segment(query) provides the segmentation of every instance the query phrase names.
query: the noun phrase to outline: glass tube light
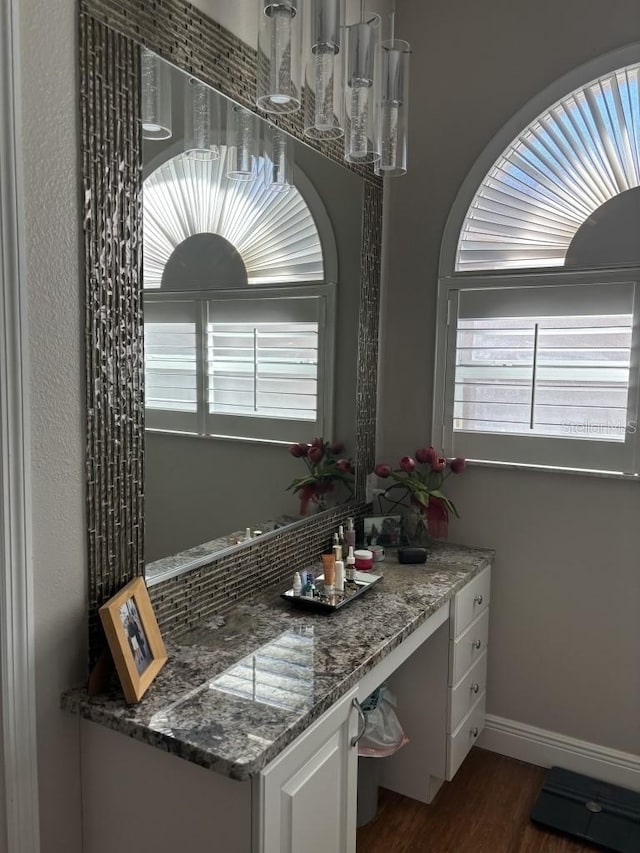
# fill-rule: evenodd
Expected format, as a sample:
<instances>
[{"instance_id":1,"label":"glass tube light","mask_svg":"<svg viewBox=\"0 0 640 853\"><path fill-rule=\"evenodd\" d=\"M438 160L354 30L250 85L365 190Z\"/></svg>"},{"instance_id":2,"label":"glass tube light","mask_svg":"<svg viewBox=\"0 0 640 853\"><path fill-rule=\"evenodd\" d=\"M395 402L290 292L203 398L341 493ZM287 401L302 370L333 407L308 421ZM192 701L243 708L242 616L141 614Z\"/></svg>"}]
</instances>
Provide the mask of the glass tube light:
<instances>
[{"instance_id":1,"label":"glass tube light","mask_svg":"<svg viewBox=\"0 0 640 853\"><path fill-rule=\"evenodd\" d=\"M185 82L185 155L190 159L204 161L218 160L220 156L219 139L219 97L205 84L194 78L187 78Z\"/></svg>"},{"instance_id":2,"label":"glass tube light","mask_svg":"<svg viewBox=\"0 0 640 853\"><path fill-rule=\"evenodd\" d=\"M229 179L240 181L250 181L257 178L258 137L258 117L253 113L229 101L227 108L227 153L226 174Z\"/></svg>"},{"instance_id":3,"label":"glass tube light","mask_svg":"<svg viewBox=\"0 0 640 853\"><path fill-rule=\"evenodd\" d=\"M167 139L172 136L171 109L171 67L152 51L142 48L142 96L141 100L142 132L143 138L151 140L160 140Z\"/></svg>"},{"instance_id":4,"label":"glass tube light","mask_svg":"<svg viewBox=\"0 0 640 853\"><path fill-rule=\"evenodd\" d=\"M302 11L297 0L259 0L260 14L259 18L256 103L259 109L266 113L279 114L294 112L301 108L301 43Z\"/></svg>"},{"instance_id":5,"label":"glass tube light","mask_svg":"<svg viewBox=\"0 0 640 853\"><path fill-rule=\"evenodd\" d=\"M274 125L269 125L266 134L266 152L271 164L265 167L265 186L273 191L284 192L289 191L294 185L294 150L292 137Z\"/></svg>"},{"instance_id":6,"label":"glass tube light","mask_svg":"<svg viewBox=\"0 0 640 853\"><path fill-rule=\"evenodd\" d=\"M366 12L362 21L348 27L345 98L346 118L345 143L345 161L363 164L376 162L380 155L378 148L376 112L378 102L376 65L378 60L377 46L379 41L380 16Z\"/></svg>"},{"instance_id":7,"label":"glass tube light","mask_svg":"<svg viewBox=\"0 0 640 853\"><path fill-rule=\"evenodd\" d=\"M307 137L317 139L336 139L343 135L344 115L343 79L344 75L344 35L345 5L344 0L312 0L311 5L309 42L311 47L306 66L306 75L305 122L304 133Z\"/></svg>"},{"instance_id":8,"label":"glass tube light","mask_svg":"<svg viewBox=\"0 0 640 853\"><path fill-rule=\"evenodd\" d=\"M411 51L410 44L404 40L392 39L381 43L379 48L380 62L380 102L377 115L378 121L378 139L377 146L381 157L376 164L376 173L389 178L406 174L407 164L408 98L409 92L409 59Z\"/></svg>"}]
</instances>

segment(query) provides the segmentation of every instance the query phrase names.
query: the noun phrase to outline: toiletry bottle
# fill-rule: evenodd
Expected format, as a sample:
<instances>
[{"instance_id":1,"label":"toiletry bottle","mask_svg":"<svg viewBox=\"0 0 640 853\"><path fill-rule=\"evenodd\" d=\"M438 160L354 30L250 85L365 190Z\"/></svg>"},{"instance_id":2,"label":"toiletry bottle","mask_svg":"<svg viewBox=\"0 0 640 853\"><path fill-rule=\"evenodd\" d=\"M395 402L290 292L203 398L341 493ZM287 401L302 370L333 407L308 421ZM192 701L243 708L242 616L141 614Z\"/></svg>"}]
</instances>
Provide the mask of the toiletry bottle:
<instances>
[{"instance_id":1,"label":"toiletry bottle","mask_svg":"<svg viewBox=\"0 0 640 853\"><path fill-rule=\"evenodd\" d=\"M355 549L356 541L356 534L354 526L354 521L352 517L349 517L347 524L347 530L345 535L346 545L347 548L352 547Z\"/></svg>"},{"instance_id":2,"label":"toiletry bottle","mask_svg":"<svg viewBox=\"0 0 640 853\"><path fill-rule=\"evenodd\" d=\"M338 542L341 546L343 550L343 553L346 553L346 542L344 532L344 528L342 524L340 524L338 532Z\"/></svg>"},{"instance_id":3,"label":"toiletry bottle","mask_svg":"<svg viewBox=\"0 0 640 853\"><path fill-rule=\"evenodd\" d=\"M346 558L345 573L346 586L355 586L355 579L356 575L354 550L353 547L349 547L348 557Z\"/></svg>"},{"instance_id":4,"label":"toiletry bottle","mask_svg":"<svg viewBox=\"0 0 640 853\"><path fill-rule=\"evenodd\" d=\"M251 541L252 539L251 530L250 526L246 528L245 537L245 541Z\"/></svg>"},{"instance_id":5,"label":"toiletry bottle","mask_svg":"<svg viewBox=\"0 0 640 853\"><path fill-rule=\"evenodd\" d=\"M344 593L345 575L345 571L344 562L341 560L337 560L335 564L335 593Z\"/></svg>"},{"instance_id":6,"label":"toiletry bottle","mask_svg":"<svg viewBox=\"0 0 640 853\"><path fill-rule=\"evenodd\" d=\"M322 554L324 585L324 590L327 595L332 595L335 590L335 565L336 561L333 554L328 555L326 554Z\"/></svg>"},{"instance_id":7,"label":"toiletry bottle","mask_svg":"<svg viewBox=\"0 0 640 853\"><path fill-rule=\"evenodd\" d=\"M302 590L302 597L313 598L315 589L314 577L311 572L307 572L307 580L305 585Z\"/></svg>"},{"instance_id":8,"label":"toiletry bottle","mask_svg":"<svg viewBox=\"0 0 640 853\"><path fill-rule=\"evenodd\" d=\"M296 572L294 576L293 587L293 595L300 598L302 590L302 583L301 578L299 572Z\"/></svg>"},{"instance_id":9,"label":"toiletry bottle","mask_svg":"<svg viewBox=\"0 0 640 853\"><path fill-rule=\"evenodd\" d=\"M334 545L333 548L333 554L336 561L341 560L342 560L343 556L342 546L338 545Z\"/></svg>"}]
</instances>

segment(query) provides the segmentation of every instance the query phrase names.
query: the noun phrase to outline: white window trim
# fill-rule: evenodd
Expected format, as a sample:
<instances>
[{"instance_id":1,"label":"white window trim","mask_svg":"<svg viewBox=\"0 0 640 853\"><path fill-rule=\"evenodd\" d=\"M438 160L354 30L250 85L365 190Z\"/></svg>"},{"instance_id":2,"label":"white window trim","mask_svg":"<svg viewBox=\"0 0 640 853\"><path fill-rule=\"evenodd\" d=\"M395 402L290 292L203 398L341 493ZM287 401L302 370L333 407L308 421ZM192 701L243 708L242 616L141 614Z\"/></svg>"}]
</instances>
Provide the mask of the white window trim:
<instances>
[{"instance_id":1,"label":"white window trim","mask_svg":"<svg viewBox=\"0 0 640 853\"><path fill-rule=\"evenodd\" d=\"M454 379L451 373L455 366L456 339L454 318L449 315L458 290L465 287L481 288L518 288L527 287L591 285L627 282L636 284L636 297L634 301L634 335L629 388L630 400L629 419L637 422L640 396L640 267L624 270L558 271L538 273L521 273L506 275L460 274L440 279L436 317L436 346L432 435L447 456L453 453L452 409L448 402ZM487 466L506 467L518 467L529 469L561 470L571 472L594 473L589 468L561 465L560 443L571 439L536 436L514 436L502 433L496 436L496 443L524 445L525 441L532 453L532 457L522 458L517 461L484 459L471 456L471 460ZM640 439L636 433L628 462L623 466L632 468L624 471L595 468L596 472L619 477L635 477L640 463ZM558 465L530 461L536 450L546 445L558 445ZM594 443L585 441L585 454L594 448ZM487 445L491 434L484 434Z\"/></svg>"},{"instance_id":2,"label":"white window trim","mask_svg":"<svg viewBox=\"0 0 640 853\"><path fill-rule=\"evenodd\" d=\"M212 439L280 445L288 445L302 435L313 432L324 436L326 440L331 440L334 427L334 392L336 344L335 335L336 293L337 285L333 283L315 282L301 284L286 284L270 287L252 287L245 289L217 289L209 292L195 291L164 292L160 290L148 292L148 299L166 302L215 301L226 299L236 300L245 299L249 301L264 297L287 298L322 297L324 301L324 321L325 325L323 358L318 361L318 382L323 394L318 399L318 409L322 414L321 419L313 422L308 420L284 419L292 437L277 439L264 435L250 434L249 419L241 415L215 415L216 421L221 424L225 422L237 429L237 434L212 431L208 427L214 420L209 418L200 401L198 411L192 419L190 413L188 419L197 421L197 431L183 427L183 412L166 412L165 416L175 415L176 429L146 425L147 432L183 435L190 438ZM243 425L247 425L247 436L240 434ZM197 325L202 336L202 324L197 317ZM256 421L266 420L257 417Z\"/></svg>"}]
</instances>

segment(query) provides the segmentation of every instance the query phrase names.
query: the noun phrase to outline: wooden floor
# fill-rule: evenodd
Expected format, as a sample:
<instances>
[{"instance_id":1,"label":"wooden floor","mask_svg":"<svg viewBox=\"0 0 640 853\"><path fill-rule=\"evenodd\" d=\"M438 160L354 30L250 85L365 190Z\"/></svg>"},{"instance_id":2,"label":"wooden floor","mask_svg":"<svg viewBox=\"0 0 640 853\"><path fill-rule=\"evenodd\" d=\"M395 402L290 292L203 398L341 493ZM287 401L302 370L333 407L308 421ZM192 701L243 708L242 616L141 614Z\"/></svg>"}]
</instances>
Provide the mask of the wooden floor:
<instances>
[{"instance_id":1,"label":"wooden floor","mask_svg":"<svg viewBox=\"0 0 640 853\"><path fill-rule=\"evenodd\" d=\"M432 805L425 805L381 788L377 817L372 822L358 830L357 853L574 853L594 848L538 828L529 821L529 813L540 791L545 770L493 753L474 748L451 783L445 783Z\"/></svg>"}]
</instances>

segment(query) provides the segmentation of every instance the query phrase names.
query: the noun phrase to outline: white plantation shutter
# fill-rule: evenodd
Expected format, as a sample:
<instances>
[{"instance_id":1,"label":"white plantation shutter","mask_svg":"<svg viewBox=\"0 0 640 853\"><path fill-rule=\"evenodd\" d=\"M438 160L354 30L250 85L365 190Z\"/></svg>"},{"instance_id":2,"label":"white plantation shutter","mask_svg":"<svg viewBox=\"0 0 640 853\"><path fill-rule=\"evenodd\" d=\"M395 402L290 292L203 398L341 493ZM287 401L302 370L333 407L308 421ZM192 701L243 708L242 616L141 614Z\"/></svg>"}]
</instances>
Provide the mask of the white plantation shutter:
<instances>
[{"instance_id":1,"label":"white plantation shutter","mask_svg":"<svg viewBox=\"0 0 640 853\"><path fill-rule=\"evenodd\" d=\"M146 297L144 308L145 394L146 424L148 428L170 429L179 431L196 432L198 423L198 374L197 341L198 311L196 302L175 301L167 302L153 300Z\"/></svg>"},{"instance_id":2,"label":"white plantation shutter","mask_svg":"<svg viewBox=\"0 0 640 853\"><path fill-rule=\"evenodd\" d=\"M293 297L290 288L216 294L214 299L193 293L188 300L172 294L145 295L145 368L146 424L148 428L217 436L288 442L299 440L300 435L329 434L331 417L333 346L332 323L327 316L335 311L335 293L332 285L304 286L304 295L298 286Z\"/></svg>"},{"instance_id":3,"label":"white plantation shutter","mask_svg":"<svg viewBox=\"0 0 640 853\"><path fill-rule=\"evenodd\" d=\"M265 299L216 299L210 301L207 331L207 431L214 434L249 434L256 438L294 441L298 435L314 430L323 433L326 368L322 356L326 309L325 300L322 296L282 297Z\"/></svg>"},{"instance_id":4,"label":"white plantation shutter","mask_svg":"<svg viewBox=\"0 0 640 853\"><path fill-rule=\"evenodd\" d=\"M468 210L459 237L454 269L459 272L563 266L574 235L591 214L609 200L627 190L640 186L640 64L636 63L605 75L564 97L543 113L517 136L494 164L482 182Z\"/></svg>"},{"instance_id":5,"label":"white plantation shutter","mask_svg":"<svg viewBox=\"0 0 640 853\"><path fill-rule=\"evenodd\" d=\"M445 442L452 453L480 460L628 472L636 470L634 453L637 411L637 325L633 320L639 309L634 303L634 282L604 284L450 289L450 322L447 334L450 357L445 414Z\"/></svg>"}]
</instances>

